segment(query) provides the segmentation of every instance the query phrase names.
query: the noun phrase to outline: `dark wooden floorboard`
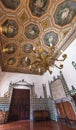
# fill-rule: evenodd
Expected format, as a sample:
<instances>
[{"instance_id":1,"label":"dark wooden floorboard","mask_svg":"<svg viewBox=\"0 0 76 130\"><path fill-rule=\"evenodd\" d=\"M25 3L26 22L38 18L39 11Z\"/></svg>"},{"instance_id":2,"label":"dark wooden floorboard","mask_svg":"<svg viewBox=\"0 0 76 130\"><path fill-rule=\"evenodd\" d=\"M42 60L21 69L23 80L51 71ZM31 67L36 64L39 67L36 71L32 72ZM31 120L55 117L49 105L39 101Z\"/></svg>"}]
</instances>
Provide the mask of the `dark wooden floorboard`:
<instances>
[{"instance_id":1,"label":"dark wooden floorboard","mask_svg":"<svg viewBox=\"0 0 76 130\"><path fill-rule=\"evenodd\" d=\"M43 121L37 122L23 121L19 121L15 122L6 124L0 124L0 130L76 130L76 129L71 128L64 125L62 125L58 123L51 121Z\"/></svg>"}]
</instances>

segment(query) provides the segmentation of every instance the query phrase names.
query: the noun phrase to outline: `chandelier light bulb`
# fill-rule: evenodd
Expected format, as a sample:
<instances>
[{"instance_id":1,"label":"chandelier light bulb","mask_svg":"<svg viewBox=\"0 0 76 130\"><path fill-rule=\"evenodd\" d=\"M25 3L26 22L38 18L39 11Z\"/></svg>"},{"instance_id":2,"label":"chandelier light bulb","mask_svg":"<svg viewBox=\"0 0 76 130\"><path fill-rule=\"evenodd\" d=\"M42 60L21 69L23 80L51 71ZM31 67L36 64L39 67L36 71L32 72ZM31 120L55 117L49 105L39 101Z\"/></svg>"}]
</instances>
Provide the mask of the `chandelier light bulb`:
<instances>
[{"instance_id":1,"label":"chandelier light bulb","mask_svg":"<svg viewBox=\"0 0 76 130\"><path fill-rule=\"evenodd\" d=\"M39 67L39 70L38 68L40 74L41 70Z\"/></svg>"},{"instance_id":2,"label":"chandelier light bulb","mask_svg":"<svg viewBox=\"0 0 76 130\"><path fill-rule=\"evenodd\" d=\"M49 67L49 71L52 71L52 67L50 65Z\"/></svg>"},{"instance_id":3,"label":"chandelier light bulb","mask_svg":"<svg viewBox=\"0 0 76 130\"><path fill-rule=\"evenodd\" d=\"M35 49L37 48L33 47L33 51L35 51Z\"/></svg>"},{"instance_id":4,"label":"chandelier light bulb","mask_svg":"<svg viewBox=\"0 0 76 130\"><path fill-rule=\"evenodd\" d=\"M65 52L62 50L60 50L61 54L63 54Z\"/></svg>"},{"instance_id":5,"label":"chandelier light bulb","mask_svg":"<svg viewBox=\"0 0 76 130\"><path fill-rule=\"evenodd\" d=\"M51 48L53 46L51 42L50 45Z\"/></svg>"},{"instance_id":6,"label":"chandelier light bulb","mask_svg":"<svg viewBox=\"0 0 76 130\"><path fill-rule=\"evenodd\" d=\"M25 60L27 62L28 57L26 57Z\"/></svg>"},{"instance_id":7,"label":"chandelier light bulb","mask_svg":"<svg viewBox=\"0 0 76 130\"><path fill-rule=\"evenodd\" d=\"M29 70L31 70L31 64L29 67Z\"/></svg>"}]
</instances>

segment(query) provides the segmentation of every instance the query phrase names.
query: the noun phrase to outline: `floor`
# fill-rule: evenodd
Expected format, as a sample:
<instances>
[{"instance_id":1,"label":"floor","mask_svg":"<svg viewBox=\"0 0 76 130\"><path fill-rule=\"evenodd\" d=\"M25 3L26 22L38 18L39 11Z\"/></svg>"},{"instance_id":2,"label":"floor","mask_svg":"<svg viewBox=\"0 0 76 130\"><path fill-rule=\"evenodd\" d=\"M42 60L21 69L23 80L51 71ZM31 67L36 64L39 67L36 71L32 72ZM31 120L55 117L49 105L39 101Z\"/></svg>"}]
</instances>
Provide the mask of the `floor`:
<instances>
[{"instance_id":1,"label":"floor","mask_svg":"<svg viewBox=\"0 0 76 130\"><path fill-rule=\"evenodd\" d=\"M76 130L76 121L71 121L65 122L65 120L61 120L60 122L61 124L75 129Z\"/></svg>"},{"instance_id":2,"label":"floor","mask_svg":"<svg viewBox=\"0 0 76 130\"><path fill-rule=\"evenodd\" d=\"M0 124L0 130L76 130L76 129L71 128L64 125L62 125L59 123L58 123L51 121L45 121L41 122L43 121L37 122L23 121L19 121L15 122L6 124Z\"/></svg>"}]
</instances>

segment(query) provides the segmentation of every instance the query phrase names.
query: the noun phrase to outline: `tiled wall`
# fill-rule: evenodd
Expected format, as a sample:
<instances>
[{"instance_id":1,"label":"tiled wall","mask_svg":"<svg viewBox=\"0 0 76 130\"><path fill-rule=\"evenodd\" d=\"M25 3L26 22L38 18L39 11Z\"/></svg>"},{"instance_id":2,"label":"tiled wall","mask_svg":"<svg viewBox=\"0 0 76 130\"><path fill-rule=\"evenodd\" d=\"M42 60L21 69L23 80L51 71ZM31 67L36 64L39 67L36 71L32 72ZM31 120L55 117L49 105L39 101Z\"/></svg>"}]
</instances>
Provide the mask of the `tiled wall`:
<instances>
[{"instance_id":1,"label":"tiled wall","mask_svg":"<svg viewBox=\"0 0 76 130\"><path fill-rule=\"evenodd\" d=\"M57 114L55 104L55 102L50 98L47 99L49 114L50 112L50 119L56 121L57 121Z\"/></svg>"},{"instance_id":2,"label":"tiled wall","mask_svg":"<svg viewBox=\"0 0 76 130\"><path fill-rule=\"evenodd\" d=\"M55 104L53 100L49 97L47 99L46 85L41 85L43 86L44 98L40 98L34 97L34 94L32 96L33 98L31 106L32 104L32 110L34 113L34 110L48 110L50 115L49 116L51 120L53 120L57 121L57 116ZM32 87L33 91L32 92L34 93L34 89Z\"/></svg>"},{"instance_id":3,"label":"tiled wall","mask_svg":"<svg viewBox=\"0 0 76 130\"><path fill-rule=\"evenodd\" d=\"M0 111L8 111L9 107L9 99L6 97L0 97Z\"/></svg>"},{"instance_id":4,"label":"tiled wall","mask_svg":"<svg viewBox=\"0 0 76 130\"><path fill-rule=\"evenodd\" d=\"M9 99L6 97L0 97L0 111L2 115L0 115L0 124L7 122L7 118L8 114L7 114L9 110ZM3 111L5 114L2 114ZM1 118L2 116L2 120Z\"/></svg>"},{"instance_id":5,"label":"tiled wall","mask_svg":"<svg viewBox=\"0 0 76 130\"><path fill-rule=\"evenodd\" d=\"M33 101L33 110L47 110L48 109L47 105L46 100L45 98L34 98Z\"/></svg>"}]
</instances>

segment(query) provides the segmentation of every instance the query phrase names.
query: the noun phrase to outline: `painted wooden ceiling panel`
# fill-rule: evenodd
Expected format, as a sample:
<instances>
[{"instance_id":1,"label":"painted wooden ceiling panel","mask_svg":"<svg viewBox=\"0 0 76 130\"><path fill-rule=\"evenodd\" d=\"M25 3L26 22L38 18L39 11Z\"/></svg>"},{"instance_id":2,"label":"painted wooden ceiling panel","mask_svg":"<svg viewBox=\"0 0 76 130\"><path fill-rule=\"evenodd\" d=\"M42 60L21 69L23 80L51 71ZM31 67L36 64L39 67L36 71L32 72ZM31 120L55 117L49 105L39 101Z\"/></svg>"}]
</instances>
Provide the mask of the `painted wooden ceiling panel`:
<instances>
[{"instance_id":1,"label":"painted wooden ceiling panel","mask_svg":"<svg viewBox=\"0 0 76 130\"><path fill-rule=\"evenodd\" d=\"M29 68L30 67L30 63L32 63L32 61L36 60L37 54L36 56L33 50L35 46L36 48L37 46L37 51L40 47L42 48L46 51L43 52L45 53L44 56L50 51L50 46L55 47L55 53L58 52L58 51L64 43L65 42L62 43L71 31L75 28L76 28L76 0L30 0L1 0L0 3L0 24L2 28L1 39L1 44L0 48L1 52L1 66L3 71L18 72L34 74L39 74L38 68L35 65L35 70L34 68L31 72ZM43 69L42 72L42 74L47 70ZM41 49L39 53L42 51Z\"/></svg>"}]
</instances>

